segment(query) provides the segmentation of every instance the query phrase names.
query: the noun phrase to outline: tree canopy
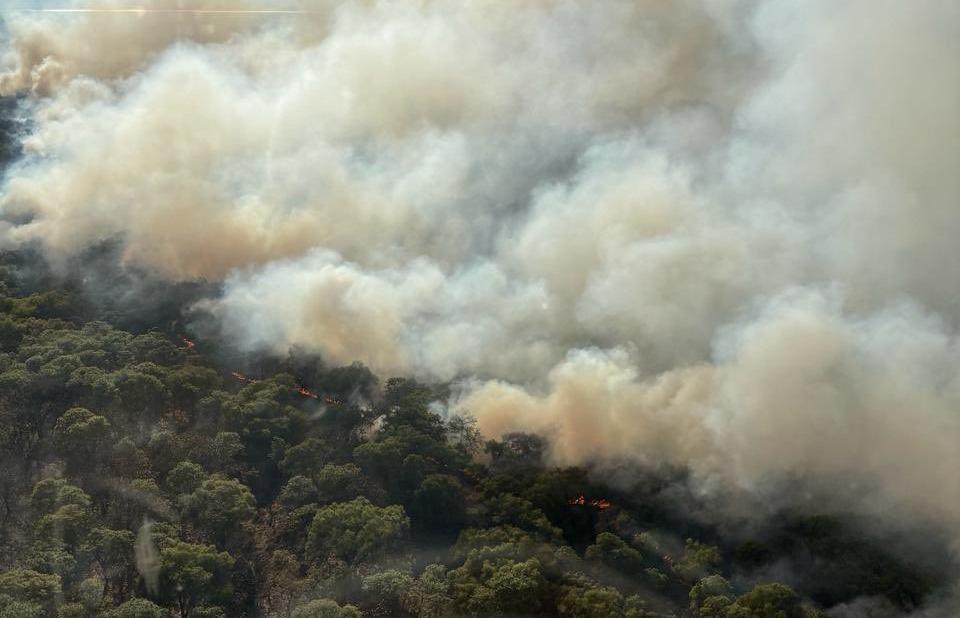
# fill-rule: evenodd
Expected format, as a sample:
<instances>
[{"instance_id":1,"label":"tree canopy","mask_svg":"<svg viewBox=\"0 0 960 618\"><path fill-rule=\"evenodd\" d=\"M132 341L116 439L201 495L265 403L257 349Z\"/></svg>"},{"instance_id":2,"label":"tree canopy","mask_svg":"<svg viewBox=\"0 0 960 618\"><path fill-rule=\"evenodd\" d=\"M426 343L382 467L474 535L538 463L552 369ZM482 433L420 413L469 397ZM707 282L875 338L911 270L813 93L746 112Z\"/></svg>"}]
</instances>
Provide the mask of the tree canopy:
<instances>
[{"instance_id":1,"label":"tree canopy","mask_svg":"<svg viewBox=\"0 0 960 618\"><path fill-rule=\"evenodd\" d=\"M711 525L684 503L683 472L667 468L622 470L615 483L595 470L551 466L549 437L518 433L482 438L466 412L447 413L450 387L396 376L382 382L361 364L333 367L299 350L283 358L267 356L229 357L216 337L188 347L180 338L182 323L172 319L131 331L101 320L63 289L19 291L10 280L0 290L0 617L202 618L260 616L295 618L502 616L757 618L812 618L822 609L868 594L900 609L916 608L943 579L940 572L896 558L884 545L834 516L783 512L780 522L754 534ZM794 586L760 580L775 565L792 570Z\"/></svg>"}]
</instances>

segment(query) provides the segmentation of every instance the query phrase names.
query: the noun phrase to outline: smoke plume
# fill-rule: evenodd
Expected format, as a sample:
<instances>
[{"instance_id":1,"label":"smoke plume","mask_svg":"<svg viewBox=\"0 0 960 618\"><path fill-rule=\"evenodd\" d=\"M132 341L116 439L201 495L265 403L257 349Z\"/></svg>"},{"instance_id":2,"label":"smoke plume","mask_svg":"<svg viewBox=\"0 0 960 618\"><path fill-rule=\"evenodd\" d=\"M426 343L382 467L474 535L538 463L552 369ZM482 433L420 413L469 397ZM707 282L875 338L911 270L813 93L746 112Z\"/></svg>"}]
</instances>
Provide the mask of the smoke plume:
<instances>
[{"instance_id":1,"label":"smoke plume","mask_svg":"<svg viewBox=\"0 0 960 618\"><path fill-rule=\"evenodd\" d=\"M4 245L38 245L55 266L106 240L120 242L122 263L173 281L222 280L223 294L201 302L229 337L248 349L283 353L297 345L338 364L360 359L378 372L458 382L458 405L476 415L484 432L535 431L550 435L555 462L665 461L690 468L702 485L763 493L776 478L850 479L850 508L932 521L960 539L960 248L960 70L960 6L952 2L595 2L530 1L507 3L287 3L301 15L70 14L7 11L1 94L23 94L33 124L0 195Z\"/></svg>"}]
</instances>

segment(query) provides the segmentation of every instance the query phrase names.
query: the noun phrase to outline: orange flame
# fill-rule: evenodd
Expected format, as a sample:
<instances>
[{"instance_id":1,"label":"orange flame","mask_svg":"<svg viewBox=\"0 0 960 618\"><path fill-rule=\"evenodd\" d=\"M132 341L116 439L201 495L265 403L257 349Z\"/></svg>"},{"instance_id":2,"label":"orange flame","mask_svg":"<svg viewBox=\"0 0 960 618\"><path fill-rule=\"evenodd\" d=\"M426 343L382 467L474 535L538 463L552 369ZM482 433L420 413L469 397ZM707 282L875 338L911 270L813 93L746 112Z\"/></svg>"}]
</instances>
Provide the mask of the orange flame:
<instances>
[{"instance_id":1,"label":"orange flame","mask_svg":"<svg viewBox=\"0 0 960 618\"><path fill-rule=\"evenodd\" d=\"M319 395L311 391L304 387L300 386L295 388L296 392L297 392L301 395L315 399L319 399L320 397Z\"/></svg>"},{"instance_id":2,"label":"orange flame","mask_svg":"<svg viewBox=\"0 0 960 618\"><path fill-rule=\"evenodd\" d=\"M248 377L238 372L234 371L230 375L236 380L242 383L247 384L253 383L257 381L257 380Z\"/></svg>"},{"instance_id":3,"label":"orange flame","mask_svg":"<svg viewBox=\"0 0 960 618\"><path fill-rule=\"evenodd\" d=\"M339 401L327 395L322 396L315 392L310 390L303 386L293 386L292 390L302 396L311 398L317 400L322 400L329 405L340 403ZM251 384L257 382L258 380L248 377L241 373L236 371L229 373L233 379L243 384Z\"/></svg>"},{"instance_id":4,"label":"orange flame","mask_svg":"<svg viewBox=\"0 0 960 618\"><path fill-rule=\"evenodd\" d=\"M310 390L303 386L299 385L291 388L296 392L302 396L318 400L322 398L325 403L330 404L340 403L339 401L327 395L322 396L315 392ZM229 373L233 379L243 384L251 384L257 382L258 380L247 376L237 371L233 371ZM189 350L195 347L196 343L181 334L180 338L184 343L184 349Z\"/></svg>"},{"instance_id":5,"label":"orange flame","mask_svg":"<svg viewBox=\"0 0 960 618\"><path fill-rule=\"evenodd\" d=\"M587 501L582 493L568 501L568 505L579 506L589 505L601 510L605 510L611 507L612 505L608 500L600 498L601 499L594 499Z\"/></svg>"}]
</instances>

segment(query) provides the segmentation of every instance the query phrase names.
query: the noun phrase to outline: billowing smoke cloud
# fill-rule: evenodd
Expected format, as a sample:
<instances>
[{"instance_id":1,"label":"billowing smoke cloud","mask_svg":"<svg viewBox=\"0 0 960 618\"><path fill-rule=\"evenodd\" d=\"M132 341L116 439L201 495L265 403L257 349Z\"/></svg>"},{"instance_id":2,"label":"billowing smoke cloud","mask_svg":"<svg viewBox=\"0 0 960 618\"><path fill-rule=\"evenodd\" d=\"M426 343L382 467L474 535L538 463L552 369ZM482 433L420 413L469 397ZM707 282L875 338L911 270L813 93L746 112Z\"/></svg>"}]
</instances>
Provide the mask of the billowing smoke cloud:
<instances>
[{"instance_id":1,"label":"billowing smoke cloud","mask_svg":"<svg viewBox=\"0 0 960 618\"><path fill-rule=\"evenodd\" d=\"M818 480L847 479L851 495L862 495L857 485L866 479L883 480L876 488L886 508L917 509L941 523L955 527L960 486L951 478L958 463L960 381L955 370L960 359L960 345L944 333L941 322L908 303L856 321L843 318L837 299L804 290L792 290L772 300L750 320L725 329L718 338L716 361L675 369L650 377L641 376L625 350L576 350L550 371L546 391L534 394L504 382L487 383L467 396L464 405L485 412L481 420L494 432L533 429L554 438L554 455L566 462L583 463L597 457L613 459L627 455L650 462L690 465L701 480L727 482L734 477L743 488L762 493L773 479L788 479L799 473Z\"/></svg>"},{"instance_id":2,"label":"billowing smoke cloud","mask_svg":"<svg viewBox=\"0 0 960 618\"><path fill-rule=\"evenodd\" d=\"M53 264L64 263L94 243L120 239L124 262L172 280L223 280L224 294L203 303L229 336L248 348L283 352L296 344L334 362L364 361L378 371L461 381L460 405L477 415L485 432L532 430L549 434L556 462L666 461L691 468L701 483L761 492L776 478L851 479L856 508L927 518L960 536L960 292L960 113L960 6L948 1L752 2L304 3L305 15L5 15L10 36L0 91L28 94L34 125L0 198L6 244L39 244Z\"/></svg>"}]
</instances>

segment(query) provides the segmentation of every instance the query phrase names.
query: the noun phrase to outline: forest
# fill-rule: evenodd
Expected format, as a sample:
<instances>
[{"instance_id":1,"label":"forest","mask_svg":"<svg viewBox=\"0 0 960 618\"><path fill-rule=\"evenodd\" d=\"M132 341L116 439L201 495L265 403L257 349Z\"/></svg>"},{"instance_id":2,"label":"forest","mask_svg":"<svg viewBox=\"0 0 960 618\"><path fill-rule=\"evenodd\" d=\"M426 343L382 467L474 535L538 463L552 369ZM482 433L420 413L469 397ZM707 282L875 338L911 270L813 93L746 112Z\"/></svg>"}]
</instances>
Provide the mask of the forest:
<instances>
[{"instance_id":1,"label":"forest","mask_svg":"<svg viewBox=\"0 0 960 618\"><path fill-rule=\"evenodd\" d=\"M957 618L960 614L960 255L960 3L807 0L661 1L0 0L0 618L452 618L456 617L675 618Z\"/></svg>"},{"instance_id":2,"label":"forest","mask_svg":"<svg viewBox=\"0 0 960 618\"><path fill-rule=\"evenodd\" d=\"M446 387L397 376L381 380L359 363L335 368L308 354L238 358L219 349L224 342L194 338L176 312L158 308L153 318L91 301L74 286L31 269L28 254L6 252L0 304L0 617L210 618L227 615L314 618L368 616L506 616L764 618L811 618L864 596L882 599L890 615L916 607L945 580L935 569L897 557L881 538L862 533L852 521L837 516L782 512L746 535L697 516L696 496L683 492L685 470L633 466L611 483L589 469L548 465L545 439L529 433L482 439L471 417L445 413Z\"/></svg>"}]
</instances>

